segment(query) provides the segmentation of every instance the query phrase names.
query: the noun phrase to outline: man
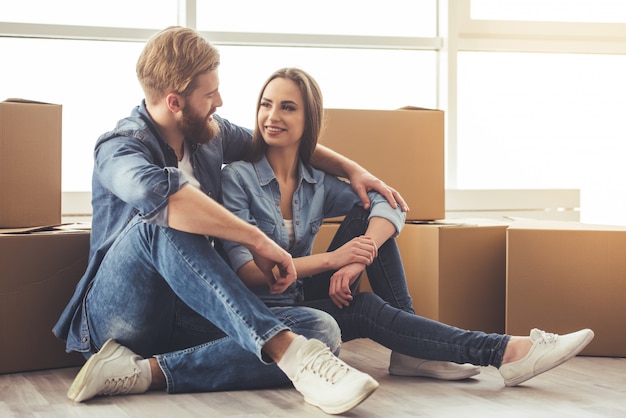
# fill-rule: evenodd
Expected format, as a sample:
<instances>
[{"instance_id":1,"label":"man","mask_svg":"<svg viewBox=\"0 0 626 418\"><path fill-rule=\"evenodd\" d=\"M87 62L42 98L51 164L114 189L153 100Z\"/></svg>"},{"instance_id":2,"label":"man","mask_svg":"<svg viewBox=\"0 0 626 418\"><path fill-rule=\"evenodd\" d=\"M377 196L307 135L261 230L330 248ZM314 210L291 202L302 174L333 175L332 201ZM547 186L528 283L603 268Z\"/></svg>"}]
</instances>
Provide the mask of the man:
<instances>
[{"instance_id":1,"label":"man","mask_svg":"<svg viewBox=\"0 0 626 418\"><path fill-rule=\"evenodd\" d=\"M339 348L340 334L336 323L327 314L305 308L268 308L246 288L213 247L213 237L238 242L252 252L255 262L271 282L293 282L296 272L291 257L260 230L240 220L219 204L221 164L242 158L250 141L250 131L232 124L214 114L222 104L218 77L219 55L216 49L191 29L171 26L150 38L137 62L137 74L146 99L112 131L100 137L95 147L93 181L93 218L89 265L72 298L52 332L65 341L67 350L83 352L88 359L67 394L78 403L99 395L142 393L152 389L166 389L171 393L265 387L291 381L308 402L331 414L346 412L367 398L379 385L373 378L352 368L333 355ZM317 147L313 161L320 169L349 178L367 207L367 189L376 189L393 203L408 209L400 195L355 163L323 147Z\"/></svg>"}]
</instances>

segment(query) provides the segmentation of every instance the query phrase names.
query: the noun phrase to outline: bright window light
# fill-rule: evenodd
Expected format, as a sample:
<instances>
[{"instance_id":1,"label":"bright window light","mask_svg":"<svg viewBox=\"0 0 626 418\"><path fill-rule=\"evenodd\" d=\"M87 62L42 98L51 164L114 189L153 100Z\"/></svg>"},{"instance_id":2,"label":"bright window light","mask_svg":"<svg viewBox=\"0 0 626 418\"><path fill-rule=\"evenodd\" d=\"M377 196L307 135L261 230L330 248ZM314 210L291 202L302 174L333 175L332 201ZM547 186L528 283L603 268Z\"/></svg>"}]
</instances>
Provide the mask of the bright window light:
<instances>
[{"instance_id":1,"label":"bright window light","mask_svg":"<svg viewBox=\"0 0 626 418\"><path fill-rule=\"evenodd\" d=\"M0 3L0 21L9 22L89 26L99 26L135 28L161 28L176 24L178 15L177 0L109 0L105 1L65 0L5 0Z\"/></svg>"},{"instance_id":2,"label":"bright window light","mask_svg":"<svg viewBox=\"0 0 626 418\"><path fill-rule=\"evenodd\" d=\"M626 2L622 0L471 0L471 18L478 20L509 20L526 21L579 22L626 23Z\"/></svg>"},{"instance_id":3,"label":"bright window light","mask_svg":"<svg viewBox=\"0 0 626 418\"><path fill-rule=\"evenodd\" d=\"M208 31L277 33L392 36L435 37L437 28L437 0L388 0L382 3L377 0L320 0L298 4L289 0L260 1L256 0L197 0L198 29ZM237 16L231 20L223 16Z\"/></svg>"},{"instance_id":4,"label":"bright window light","mask_svg":"<svg viewBox=\"0 0 626 418\"><path fill-rule=\"evenodd\" d=\"M611 55L462 52L459 56L458 91L458 188L573 188L581 190L581 220L588 222L626 224L626 165L622 162L626 151L626 126L623 116L626 112L626 56Z\"/></svg>"}]
</instances>

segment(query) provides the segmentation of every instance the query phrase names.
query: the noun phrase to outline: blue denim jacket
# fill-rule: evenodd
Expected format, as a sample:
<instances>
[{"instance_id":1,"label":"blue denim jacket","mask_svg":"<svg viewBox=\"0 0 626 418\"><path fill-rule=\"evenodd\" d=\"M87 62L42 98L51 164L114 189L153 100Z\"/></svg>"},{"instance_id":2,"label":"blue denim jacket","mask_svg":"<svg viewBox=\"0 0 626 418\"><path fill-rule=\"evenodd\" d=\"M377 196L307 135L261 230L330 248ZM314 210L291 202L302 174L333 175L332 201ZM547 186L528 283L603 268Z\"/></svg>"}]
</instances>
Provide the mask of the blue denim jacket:
<instances>
[{"instance_id":1,"label":"blue denim jacket","mask_svg":"<svg viewBox=\"0 0 626 418\"><path fill-rule=\"evenodd\" d=\"M90 347L90 338L83 304L86 293L106 253L123 229L134 219L138 217L144 222L167 226L167 205L169 196L178 191L188 181L178 169L178 162L175 154L162 137L142 101L128 117L119 121L115 129L101 136L95 145L92 184L92 201L93 213L89 260L87 270L77 285L75 292L53 329L55 335L65 341L67 351L88 351ZM250 130L237 126L218 116L213 116L220 126L219 136L207 144L191 146L191 160L194 172L204 192L215 199L219 198L221 190L220 176L222 164L241 159L251 139Z\"/></svg>"},{"instance_id":2,"label":"blue denim jacket","mask_svg":"<svg viewBox=\"0 0 626 418\"><path fill-rule=\"evenodd\" d=\"M289 251L294 258L310 255L314 239L324 219L333 217L346 215L360 200L348 183L305 164L299 163L299 177L298 186L293 197L293 222L295 233L295 241L292 247L288 248L289 240L280 208L280 195L279 184L267 160L264 156L260 161L254 163L236 162L224 167L222 176L223 204L240 218L258 227L283 248ZM396 236L401 230L405 221L405 213L399 208L394 210L382 195L376 192L370 192L371 209L369 217L381 217L390 221L396 228ZM300 278L280 295L270 295L267 286L251 289L262 299L273 304L291 304L302 299ZM234 271L253 259L251 253L244 247L234 242L224 242L224 247Z\"/></svg>"}]
</instances>

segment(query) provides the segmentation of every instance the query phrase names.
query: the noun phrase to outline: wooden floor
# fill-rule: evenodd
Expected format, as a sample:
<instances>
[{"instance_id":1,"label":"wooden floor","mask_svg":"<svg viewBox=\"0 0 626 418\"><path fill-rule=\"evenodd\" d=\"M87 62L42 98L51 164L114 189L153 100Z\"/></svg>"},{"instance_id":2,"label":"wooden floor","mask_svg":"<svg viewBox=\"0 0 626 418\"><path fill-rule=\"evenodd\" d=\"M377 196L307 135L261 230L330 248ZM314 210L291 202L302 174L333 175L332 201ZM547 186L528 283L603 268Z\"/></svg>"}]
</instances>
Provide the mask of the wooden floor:
<instances>
[{"instance_id":1,"label":"wooden floor","mask_svg":"<svg viewBox=\"0 0 626 418\"><path fill-rule=\"evenodd\" d=\"M492 417L496 418L537 417L626 417L626 358L578 357L555 369L514 388L505 387L496 369L492 367L484 368L476 378L458 382L445 382L426 379L389 376L387 370L389 351L368 340L358 340L344 344L341 356L345 361L376 378L380 383L379 389L366 401L345 415L349 417ZM107 417L176 417L328 417L323 412L304 403L302 397L291 387L264 390L173 395L157 392L140 395L97 398L82 404L75 404L67 399L65 394L78 369L78 367L45 371L0 375L0 417Z\"/></svg>"}]
</instances>

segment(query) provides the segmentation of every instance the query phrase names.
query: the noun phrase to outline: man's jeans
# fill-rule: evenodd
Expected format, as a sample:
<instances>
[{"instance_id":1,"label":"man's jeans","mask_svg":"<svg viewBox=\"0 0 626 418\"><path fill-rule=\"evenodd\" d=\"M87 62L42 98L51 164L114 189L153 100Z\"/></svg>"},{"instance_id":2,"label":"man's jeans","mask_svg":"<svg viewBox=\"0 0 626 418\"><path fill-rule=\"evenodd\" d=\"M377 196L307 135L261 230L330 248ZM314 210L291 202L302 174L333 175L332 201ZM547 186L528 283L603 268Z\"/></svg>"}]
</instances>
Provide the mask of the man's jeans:
<instances>
[{"instance_id":1,"label":"man's jeans","mask_svg":"<svg viewBox=\"0 0 626 418\"><path fill-rule=\"evenodd\" d=\"M264 360L261 349L265 343L280 331L289 329L306 337L320 339L335 351L339 349L340 335L336 322L327 313L302 307L268 308L247 288L218 253L207 238L134 220L124 231L110 249L102 263L85 300L89 327L95 351L109 338L113 338L143 357L155 356L167 378L167 390L171 393L257 388L283 384L290 381L276 365Z\"/></svg>"},{"instance_id":2,"label":"man's jeans","mask_svg":"<svg viewBox=\"0 0 626 418\"><path fill-rule=\"evenodd\" d=\"M371 265L367 267L367 273L373 293L357 293L358 280L353 286L353 298L349 307L337 308L328 297L329 281L333 272L328 272L305 279L304 290L304 302L298 304L323 310L331 314L337 321L341 329L343 342L358 338L369 338L393 350L403 354L424 359L448 361L486 366L491 365L497 367L501 365L503 354L510 336L465 330L415 315L407 287L405 274L399 250L395 239L390 239L378 249L378 256ZM368 219L368 212L360 207L355 207L342 223L329 247L328 251L332 251L357 236L363 235L367 229Z\"/></svg>"}]
</instances>

